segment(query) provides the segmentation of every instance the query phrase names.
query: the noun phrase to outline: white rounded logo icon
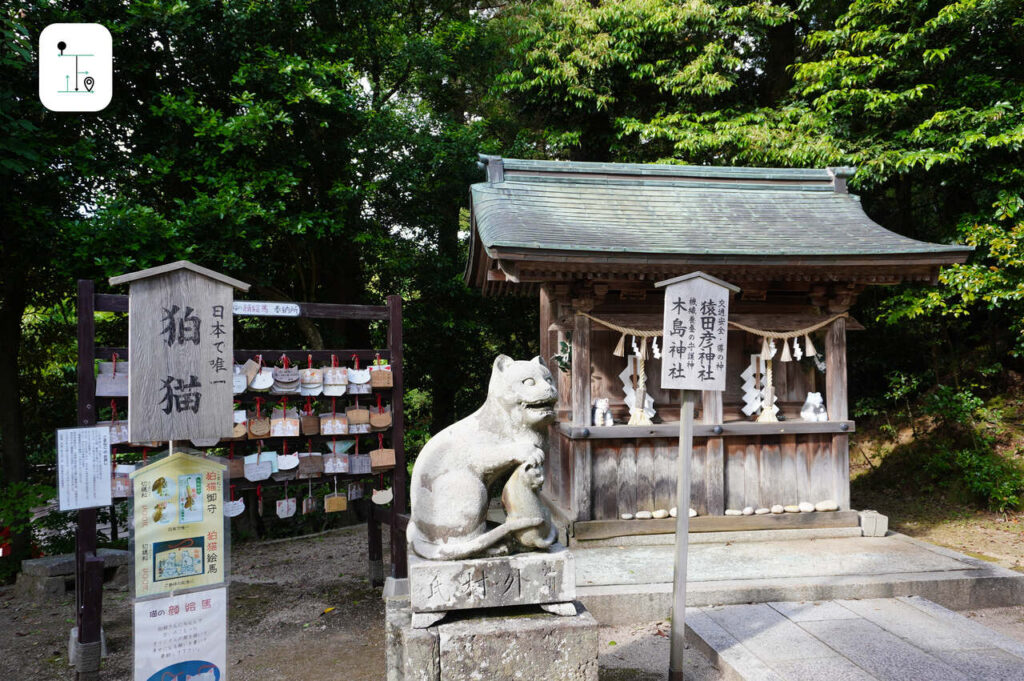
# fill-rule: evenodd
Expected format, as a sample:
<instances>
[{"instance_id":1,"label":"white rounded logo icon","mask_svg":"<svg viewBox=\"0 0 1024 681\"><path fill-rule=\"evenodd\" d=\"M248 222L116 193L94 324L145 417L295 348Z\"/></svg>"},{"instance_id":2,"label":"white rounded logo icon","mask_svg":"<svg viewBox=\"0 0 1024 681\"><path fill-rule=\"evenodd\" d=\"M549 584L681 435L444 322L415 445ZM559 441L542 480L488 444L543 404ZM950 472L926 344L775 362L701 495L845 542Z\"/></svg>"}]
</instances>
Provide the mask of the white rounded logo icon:
<instances>
[{"instance_id":1,"label":"white rounded logo icon","mask_svg":"<svg viewBox=\"0 0 1024 681\"><path fill-rule=\"evenodd\" d=\"M49 24L41 33L39 39L39 97L45 107L54 111L81 112L99 112L108 105L112 97L112 40L110 32L103 25L90 23Z\"/></svg>"}]
</instances>

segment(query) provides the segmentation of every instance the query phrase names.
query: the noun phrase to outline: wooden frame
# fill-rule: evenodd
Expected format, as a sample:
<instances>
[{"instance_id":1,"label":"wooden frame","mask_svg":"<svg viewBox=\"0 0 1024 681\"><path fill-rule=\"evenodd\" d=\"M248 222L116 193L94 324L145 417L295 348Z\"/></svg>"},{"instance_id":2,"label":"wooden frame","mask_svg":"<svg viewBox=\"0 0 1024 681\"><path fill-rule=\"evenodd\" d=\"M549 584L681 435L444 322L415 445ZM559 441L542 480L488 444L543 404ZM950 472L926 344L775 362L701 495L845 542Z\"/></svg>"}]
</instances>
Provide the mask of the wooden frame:
<instances>
[{"instance_id":1,"label":"wooden frame","mask_svg":"<svg viewBox=\"0 0 1024 681\"><path fill-rule=\"evenodd\" d=\"M310 355L316 361L329 361L332 354L346 359L355 354L367 366L378 354L391 362L394 386L389 389L393 422L386 435L395 454L396 463L390 474L394 497L390 510L367 502L368 556L371 583L383 584L382 525L389 526L391 543L390 574L396 577L405 577L407 568L405 530L408 520L407 475L404 445L404 404L402 300L399 295L388 296L386 305L339 305L316 303L299 303L299 317L387 322L387 347L380 349L338 349L316 350L290 349L234 350L235 360L243 362L257 354L275 358L281 355L301 356ZM77 419L79 427L95 425L97 410L94 360L110 360L116 352L119 360L129 360L128 347L97 347L95 340L95 312L128 313L128 295L96 294L93 280L78 280L78 364L77 368L78 402ZM101 615L102 559L96 556L96 508L79 511L76 539L77 620L82 644L98 641ZM126 408L128 398L113 398ZM112 529L112 537L117 540L116 517ZM262 484L266 486L284 485L267 480ZM132 449L125 445L117 445L122 449ZM246 490L248 485L238 485Z\"/></svg>"}]
</instances>

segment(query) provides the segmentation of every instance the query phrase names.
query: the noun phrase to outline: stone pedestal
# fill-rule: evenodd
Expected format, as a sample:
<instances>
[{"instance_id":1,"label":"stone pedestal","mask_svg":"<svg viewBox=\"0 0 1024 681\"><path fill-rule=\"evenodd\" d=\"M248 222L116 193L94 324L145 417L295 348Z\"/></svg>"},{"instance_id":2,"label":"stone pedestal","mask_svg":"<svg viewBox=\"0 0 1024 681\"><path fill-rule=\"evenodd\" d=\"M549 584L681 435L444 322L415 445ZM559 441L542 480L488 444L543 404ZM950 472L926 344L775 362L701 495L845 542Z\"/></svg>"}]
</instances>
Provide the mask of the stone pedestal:
<instances>
[{"instance_id":1,"label":"stone pedestal","mask_svg":"<svg viewBox=\"0 0 1024 681\"><path fill-rule=\"evenodd\" d=\"M547 552L533 552L500 557L444 561L429 561L410 553L408 564L410 599L414 627L422 628L439 621L448 612L472 609L532 605L545 605L549 611L559 612L558 604L569 604L576 598L574 561L571 553L563 546L556 544ZM575 614L571 608L560 608L563 613L569 615Z\"/></svg>"},{"instance_id":2,"label":"stone pedestal","mask_svg":"<svg viewBox=\"0 0 1024 681\"><path fill-rule=\"evenodd\" d=\"M575 603L575 615L559 616L542 611L537 605L486 611L465 611L452 616L449 621L426 628L413 628L409 602L399 597L388 600L386 631L387 681L466 681L484 679L491 681L598 681L598 623L581 604Z\"/></svg>"}]
</instances>

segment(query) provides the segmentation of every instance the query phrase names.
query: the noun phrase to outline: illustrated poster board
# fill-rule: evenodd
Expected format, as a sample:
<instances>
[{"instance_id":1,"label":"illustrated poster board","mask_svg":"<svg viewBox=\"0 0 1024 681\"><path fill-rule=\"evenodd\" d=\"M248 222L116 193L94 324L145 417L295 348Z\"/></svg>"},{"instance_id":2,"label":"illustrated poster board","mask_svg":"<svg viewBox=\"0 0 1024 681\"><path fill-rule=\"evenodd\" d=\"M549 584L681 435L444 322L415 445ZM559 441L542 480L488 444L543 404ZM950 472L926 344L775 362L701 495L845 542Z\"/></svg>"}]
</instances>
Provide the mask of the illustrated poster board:
<instances>
[{"instance_id":1,"label":"illustrated poster board","mask_svg":"<svg viewBox=\"0 0 1024 681\"><path fill-rule=\"evenodd\" d=\"M226 467L214 461L178 452L132 473L134 492L135 565L135 595L140 598L223 583L226 579L228 537L225 531L224 508L224 478Z\"/></svg>"}]
</instances>

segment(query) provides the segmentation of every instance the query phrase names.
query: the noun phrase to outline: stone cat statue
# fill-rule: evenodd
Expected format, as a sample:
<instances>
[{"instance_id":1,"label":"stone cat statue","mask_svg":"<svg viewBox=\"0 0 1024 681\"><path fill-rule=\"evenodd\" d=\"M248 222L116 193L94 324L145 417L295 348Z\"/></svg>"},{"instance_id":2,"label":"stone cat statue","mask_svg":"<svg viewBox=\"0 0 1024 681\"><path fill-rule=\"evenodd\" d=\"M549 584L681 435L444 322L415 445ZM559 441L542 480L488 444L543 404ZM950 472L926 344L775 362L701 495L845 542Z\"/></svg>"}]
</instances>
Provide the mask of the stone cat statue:
<instances>
[{"instance_id":1,"label":"stone cat statue","mask_svg":"<svg viewBox=\"0 0 1024 681\"><path fill-rule=\"evenodd\" d=\"M595 398L592 410L592 425L597 426L610 426L614 425L613 417L610 411L610 398Z\"/></svg>"},{"instance_id":2,"label":"stone cat statue","mask_svg":"<svg viewBox=\"0 0 1024 681\"><path fill-rule=\"evenodd\" d=\"M500 354L494 362L485 402L475 413L447 427L429 440L417 458L412 471L410 498L413 512L406 532L410 549L419 556L432 560L454 560L507 551L510 540L526 547L542 548L554 532L537 491L542 483L548 425L554 421L557 394L551 374L540 357L527 361L517 361ZM514 471L502 494L512 505L505 523L489 530L486 521L490 485Z\"/></svg>"}]
</instances>

